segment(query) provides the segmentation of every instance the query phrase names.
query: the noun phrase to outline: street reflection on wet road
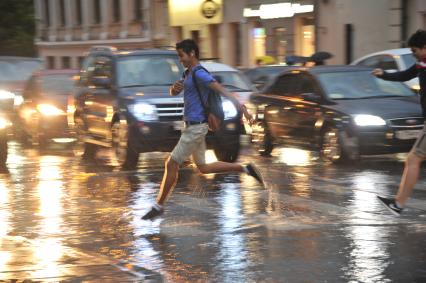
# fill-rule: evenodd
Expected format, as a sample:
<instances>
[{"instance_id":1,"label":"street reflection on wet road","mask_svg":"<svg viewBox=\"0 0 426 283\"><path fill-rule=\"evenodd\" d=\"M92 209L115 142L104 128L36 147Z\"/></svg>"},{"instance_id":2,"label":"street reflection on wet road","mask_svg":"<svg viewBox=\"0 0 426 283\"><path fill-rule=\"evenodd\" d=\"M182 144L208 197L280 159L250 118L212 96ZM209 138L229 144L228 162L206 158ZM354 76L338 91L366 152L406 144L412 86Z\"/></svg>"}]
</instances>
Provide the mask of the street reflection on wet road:
<instances>
[{"instance_id":1,"label":"street reflection on wet road","mask_svg":"<svg viewBox=\"0 0 426 283\"><path fill-rule=\"evenodd\" d=\"M109 158L108 152L102 152L93 162L84 162L72 156L69 150L62 148L46 150L26 149L12 142L7 172L0 174L0 279L29 279L45 281L72 280L82 281L100 279L113 282L146 279L174 282L210 281L215 282L414 282L426 279L424 268L426 261L426 231L425 176L420 180L406 214L398 219L388 215L375 200L375 194L395 194L403 166L403 157L389 156L367 158L355 164L338 166L322 163L314 153L288 148L275 149L271 158L260 157L249 147L244 148L240 158L241 162L256 161L266 180L266 188L262 188L253 178L243 174L223 174L200 176L192 165L187 165L182 169L176 189L169 201L163 218L151 222L139 219L155 199L162 176L165 153L143 154L137 171L120 171ZM211 150L206 160L215 160Z\"/></svg>"}]
</instances>

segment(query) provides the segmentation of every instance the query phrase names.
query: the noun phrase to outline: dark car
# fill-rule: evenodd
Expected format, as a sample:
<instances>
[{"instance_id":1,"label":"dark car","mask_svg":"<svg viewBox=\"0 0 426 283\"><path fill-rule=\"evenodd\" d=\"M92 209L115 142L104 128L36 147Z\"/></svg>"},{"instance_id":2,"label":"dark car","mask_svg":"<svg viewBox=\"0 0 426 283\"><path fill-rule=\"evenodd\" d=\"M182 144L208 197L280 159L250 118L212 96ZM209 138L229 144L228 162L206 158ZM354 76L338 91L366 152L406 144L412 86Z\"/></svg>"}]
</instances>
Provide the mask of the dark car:
<instances>
[{"instance_id":1,"label":"dark car","mask_svg":"<svg viewBox=\"0 0 426 283\"><path fill-rule=\"evenodd\" d=\"M21 137L23 141L30 142L34 145L44 146L52 142L71 142L72 135L68 129L67 112L68 100L72 93L74 85L74 77L79 71L70 69L68 70L44 70L35 73L30 77L22 94L23 98L23 102L18 109L19 122L22 133Z\"/></svg>"},{"instance_id":2,"label":"dark car","mask_svg":"<svg viewBox=\"0 0 426 283\"><path fill-rule=\"evenodd\" d=\"M371 75L371 69L354 66L321 66L308 69L299 68L284 72L277 77L269 87L262 92L251 97L251 101L256 107L260 121L253 131L253 141L263 155L270 154L275 144L293 145L319 150L323 157L332 161L351 160L356 159L361 155L379 154L405 152L409 150L423 127L423 120L419 97L403 84L399 82L384 81Z\"/></svg>"},{"instance_id":3,"label":"dark car","mask_svg":"<svg viewBox=\"0 0 426 283\"><path fill-rule=\"evenodd\" d=\"M181 79L184 70L175 51L159 49L121 51L111 47L94 47L85 59L80 74L80 78L77 84L73 106L75 110L72 118L69 122L76 130L83 157L92 158L99 147L112 147L117 161L123 168L136 168L140 152L163 151L167 152L172 150L179 138L184 125L183 120L183 95L173 97L169 95L169 87L177 80ZM239 141L242 130L241 115L229 101L222 99L225 110L225 120L219 132L210 133L207 138L207 143L209 147L214 149L219 160L228 161L235 161L239 151Z\"/></svg>"},{"instance_id":4,"label":"dark car","mask_svg":"<svg viewBox=\"0 0 426 283\"><path fill-rule=\"evenodd\" d=\"M292 68L292 66L282 65L266 65L264 66L260 66L249 69L244 71L243 73L258 90L262 90L265 85L282 72L291 68Z\"/></svg>"}]
</instances>

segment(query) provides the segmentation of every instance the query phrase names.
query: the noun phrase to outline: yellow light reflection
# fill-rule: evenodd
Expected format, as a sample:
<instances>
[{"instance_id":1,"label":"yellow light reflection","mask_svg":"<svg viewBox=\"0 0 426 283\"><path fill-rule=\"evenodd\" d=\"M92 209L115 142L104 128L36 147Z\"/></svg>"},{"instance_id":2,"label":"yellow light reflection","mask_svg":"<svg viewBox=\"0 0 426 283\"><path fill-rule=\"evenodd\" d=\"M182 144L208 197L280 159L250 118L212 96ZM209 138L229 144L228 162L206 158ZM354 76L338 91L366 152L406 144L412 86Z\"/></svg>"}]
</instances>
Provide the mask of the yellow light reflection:
<instances>
[{"instance_id":1,"label":"yellow light reflection","mask_svg":"<svg viewBox=\"0 0 426 283\"><path fill-rule=\"evenodd\" d=\"M0 248L2 248L3 237L6 237L10 230L10 221L11 213L9 203L9 190L6 185L4 181L0 179ZM10 251L0 251L0 270L7 270L6 265L11 261L11 255Z\"/></svg>"},{"instance_id":2,"label":"yellow light reflection","mask_svg":"<svg viewBox=\"0 0 426 283\"><path fill-rule=\"evenodd\" d=\"M309 151L293 148L280 148L279 151L279 160L284 163L291 166L305 166L309 165L311 157Z\"/></svg>"},{"instance_id":3,"label":"yellow light reflection","mask_svg":"<svg viewBox=\"0 0 426 283\"><path fill-rule=\"evenodd\" d=\"M213 150L206 150L205 156L207 165L209 163L211 163L216 162L217 160L216 156Z\"/></svg>"},{"instance_id":4,"label":"yellow light reflection","mask_svg":"<svg viewBox=\"0 0 426 283\"><path fill-rule=\"evenodd\" d=\"M64 249L60 233L62 232L61 224L63 224L62 213L63 215L63 206L62 202L63 194L63 185L62 176L59 165L61 157L51 156L40 157L41 166L38 176L40 181L37 187L40 204L38 210L38 214L41 218L40 233L43 239L35 246L34 255L37 261L36 271L31 275L38 278L49 277L53 277L62 275L60 260L64 253Z\"/></svg>"},{"instance_id":5,"label":"yellow light reflection","mask_svg":"<svg viewBox=\"0 0 426 283\"><path fill-rule=\"evenodd\" d=\"M384 226L370 225L377 221L377 216L368 212L377 210L378 204L372 200L372 193L376 191L378 183L385 183L386 176L377 172L367 172L354 176L353 181L356 188L363 188L358 190L353 190L353 199L347 210L351 211L350 220L354 225L348 226L348 236L352 242L352 249L350 253L350 267L351 273L349 275L357 282L383 282L385 278L383 274L390 264L389 260L389 253L387 247L390 230Z\"/></svg>"}]
</instances>

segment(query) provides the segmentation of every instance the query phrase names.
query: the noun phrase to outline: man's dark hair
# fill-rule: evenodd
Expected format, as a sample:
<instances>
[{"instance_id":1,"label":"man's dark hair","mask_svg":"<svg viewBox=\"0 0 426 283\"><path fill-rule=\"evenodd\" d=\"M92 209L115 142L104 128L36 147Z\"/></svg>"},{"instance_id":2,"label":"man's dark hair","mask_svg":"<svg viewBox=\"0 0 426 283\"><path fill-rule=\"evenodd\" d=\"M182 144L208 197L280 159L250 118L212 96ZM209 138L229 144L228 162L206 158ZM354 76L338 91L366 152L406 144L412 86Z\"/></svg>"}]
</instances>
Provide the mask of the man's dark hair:
<instances>
[{"instance_id":1,"label":"man's dark hair","mask_svg":"<svg viewBox=\"0 0 426 283\"><path fill-rule=\"evenodd\" d=\"M426 45L426 31L424 30L419 29L409 38L408 43L407 43L409 47L413 47L422 48Z\"/></svg>"},{"instance_id":2,"label":"man's dark hair","mask_svg":"<svg viewBox=\"0 0 426 283\"><path fill-rule=\"evenodd\" d=\"M199 59L199 49L197 44L194 40L190 39L185 39L180 42L176 43L176 50L178 49L182 49L183 52L189 55L192 52L194 52L197 59Z\"/></svg>"}]
</instances>

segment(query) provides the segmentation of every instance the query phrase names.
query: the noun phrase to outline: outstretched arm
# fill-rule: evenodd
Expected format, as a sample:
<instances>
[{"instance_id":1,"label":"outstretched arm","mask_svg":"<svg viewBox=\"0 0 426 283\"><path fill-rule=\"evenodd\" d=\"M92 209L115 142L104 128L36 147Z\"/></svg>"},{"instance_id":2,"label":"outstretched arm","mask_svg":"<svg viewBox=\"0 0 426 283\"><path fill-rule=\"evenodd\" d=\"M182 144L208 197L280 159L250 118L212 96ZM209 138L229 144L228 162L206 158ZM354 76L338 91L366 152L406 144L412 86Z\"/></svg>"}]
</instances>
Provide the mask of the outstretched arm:
<instances>
[{"instance_id":1,"label":"outstretched arm","mask_svg":"<svg viewBox=\"0 0 426 283\"><path fill-rule=\"evenodd\" d=\"M382 69L373 69L372 74L376 76L385 80L394 81L407 81L412 79L416 77L417 75L417 70L416 63L409 68L403 71L391 73L383 71Z\"/></svg>"}]
</instances>

